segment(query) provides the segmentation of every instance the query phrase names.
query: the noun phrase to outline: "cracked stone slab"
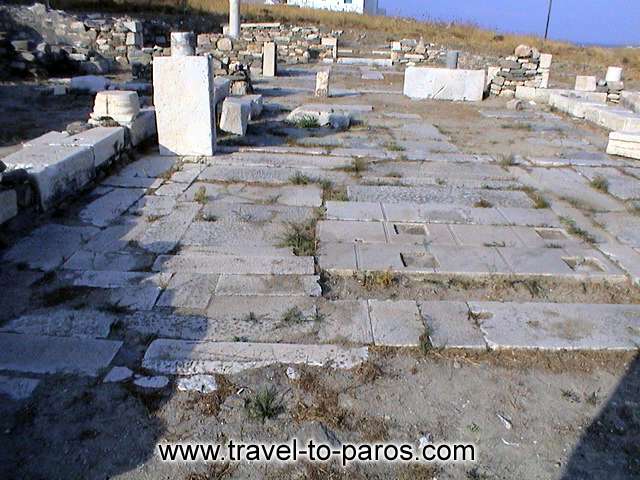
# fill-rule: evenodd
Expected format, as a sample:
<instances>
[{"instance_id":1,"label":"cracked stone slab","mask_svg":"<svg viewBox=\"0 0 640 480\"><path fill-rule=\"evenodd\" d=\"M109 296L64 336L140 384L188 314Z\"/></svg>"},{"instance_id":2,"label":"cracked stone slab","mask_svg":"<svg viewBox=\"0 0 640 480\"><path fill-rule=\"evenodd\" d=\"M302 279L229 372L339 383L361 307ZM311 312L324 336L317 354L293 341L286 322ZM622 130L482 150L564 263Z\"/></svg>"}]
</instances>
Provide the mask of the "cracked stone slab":
<instances>
[{"instance_id":1,"label":"cracked stone slab","mask_svg":"<svg viewBox=\"0 0 640 480\"><path fill-rule=\"evenodd\" d=\"M5 332L62 337L76 337L105 338L109 335L111 327L115 320L114 316L101 311L86 309L81 310L63 309L49 309L19 317L9 322L0 328L0 332Z\"/></svg>"},{"instance_id":2,"label":"cracked stone slab","mask_svg":"<svg viewBox=\"0 0 640 480\"><path fill-rule=\"evenodd\" d=\"M199 176L199 181L209 181L243 183L286 184L293 183L294 179L301 175L308 177L311 181L328 180L335 182L344 183L350 180L350 175L344 172L326 171L315 169L308 169L302 170L295 167L278 167L278 168L255 166L237 166L217 165L215 166L206 168Z\"/></svg>"},{"instance_id":3,"label":"cracked stone slab","mask_svg":"<svg viewBox=\"0 0 640 480\"><path fill-rule=\"evenodd\" d=\"M150 155L142 158L128 165L119 172L119 176L127 177L158 178L175 167L179 162L180 157L154 155Z\"/></svg>"},{"instance_id":4,"label":"cracked stone slab","mask_svg":"<svg viewBox=\"0 0 640 480\"><path fill-rule=\"evenodd\" d=\"M37 379L18 377L10 377L2 375L0 377L0 396L6 396L13 400L18 401L30 398L41 381Z\"/></svg>"},{"instance_id":5,"label":"cracked stone slab","mask_svg":"<svg viewBox=\"0 0 640 480\"><path fill-rule=\"evenodd\" d=\"M434 245L428 247L428 252L432 254L435 258L437 263L435 269L437 273L458 274L475 274L482 275L505 274L512 273L512 270L498 252L498 248L488 247L470 247L440 246Z\"/></svg>"},{"instance_id":6,"label":"cracked stone slab","mask_svg":"<svg viewBox=\"0 0 640 480\"><path fill-rule=\"evenodd\" d=\"M154 341L146 351L143 361L143 367L160 373L184 375L205 374L231 374L279 363L286 364L320 366L332 368L350 369L359 365L368 359L368 351L367 347L349 348L333 345L304 345L280 343L276 344L263 343L221 342L203 342L159 339Z\"/></svg>"},{"instance_id":7,"label":"cracked stone slab","mask_svg":"<svg viewBox=\"0 0 640 480\"><path fill-rule=\"evenodd\" d=\"M483 200L495 206L530 208L533 204L525 193L517 191L505 191L478 189L464 189L453 187L439 186L417 187L387 186L375 186L349 185L347 189L350 201L356 201L394 203L415 203L430 204L434 203L473 206L478 202Z\"/></svg>"},{"instance_id":8,"label":"cracked stone slab","mask_svg":"<svg viewBox=\"0 0 640 480\"><path fill-rule=\"evenodd\" d=\"M155 306L162 307L167 307L191 309L206 310L212 296L215 292L218 281L219 275L214 275L183 273L176 273L171 279L158 300Z\"/></svg>"},{"instance_id":9,"label":"cracked stone slab","mask_svg":"<svg viewBox=\"0 0 640 480\"><path fill-rule=\"evenodd\" d=\"M321 242L318 254L318 263L322 269L345 274L358 270L356 248L355 244L345 243L335 243Z\"/></svg>"},{"instance_id":10,"label":"cracked stone slab","mask_svg":"<svg viewBox=\"0 0 640 480\"><path fill-rule=\"evenodd\" d=\"M482 332L469 315L469 308L465 302L453 301L435 301L431 302L417 302L424 322L427 327L432 345L437 348L456 348L483 349L487 348Z\"/></svg>"},{"instance_id":11,"label":"cracked stone slab","mask_svg":"<svg viewBox=\"0 0 640 480\"><path fill-rule=\"evenodd\" d=\"M607 183L607 191L612 195L622 200L640 199L640 181L634 177L626 175L619 170L614 168L589 168L583 167L576 169L590 181L600 177L605 179Z\"/></svg>"},{"instance_id":12,"label":"cracked stone slab","mask_svg":"<svg viewBox=\"0 0 640 480\"><path fill-rule=\"evenodd\" d=\"M93 251L79 250L63 265L63 268L71 270L115 271L143 271L148 269L153 263L154 259L151 254L124 251L120 252L109 252L101 253Z\"/></svg>"},{"instance_id":13,"label":"cracked stone slab","mask_svg":"<svg viewBox=\"0 0 640 480\"><path fill-rule=\"evenodd\" d=\"M416 346L420 344L420 336L425 333L425 328L416 303L415 301L399 300L401 301L381 300L368 300L372 332L375 345L403 347L406 346Z\"/></svg>"},{"instance_id":14,"label":"cracked stone slab","mask_svg":"<svg viewBox=\"0 0 640 480\"><path fill-rule=\"evenodd\" d=\"M307 154L281 153L274 155L270 153L254 152L239 152L231 155L217 156L208 158L208 163L224 164L240 166L246 166L251 165L269 167L279 167L312 168L331 169L345 167L350 165L352 160L350 156L340 156L317 154Z\"/></svg>"},{"instance_id":15,"label":"cracked stone slab","mask_svg":"<svg viewBox=\"0 0 640 480\"><path fill-rule=\"evenodd\" d=\"M319 207L322 203L322 189L315 185L293 186L261 186L241 184L226 185L196 182L190 186L180 198L183 201L194 201L195 195L204 188L207 204L216 202L235 203L259 203L269 205L273 204L307 207Z\"/></svg>"},{"instance_id":16,"label":"cracked stone slab","mask_svg":"<svg viewBox=\"0 0 640 480\"><path fill-rule=\"evenodd\" d=\"M200 210L200 206L195 203L180 203L176 207L170 214L155 221L150 223L137 240L137 244L140 248L153 253L162 254L174 251L180 240Z\"/></svg>"},{"instance_id":17,"label":"cracked stone slab","mask_svg":"<svg viewBox=\"0 0 640 480\"><path fill-rule=\"evenodd\" d=\"M235 255L212 254L202 253L191 253L176 255L159 255L153 267L154 271L173 272L185 272L214 274L216 273L238 275L282 275L286 274L309 275L314 275L314 257L290 257Z\"/></svg>"},{"instance_id":18,"label":"cracked stone slab","mask_svg":"<svg viewBox=\"0 0 640 480\"><path fill-rule=\"evenodd\" d=\"M176 206L177 202L176 198L171 196L165 196L145 195L128 210L133 215L143 215L151 217L165 216L170 214Z\"/></svg>"},{"instance_id":19,"label":"cracked stone slab","mask_svg":"<svg viewBox=\"0 0 640 480\"><path fill-rule=\"evenodd\" d=\"M321 296L322 291L319 283L319 276L313 275L226 275L221 275L215 291L216 295L239 296L309 296L316 297Z\"/></svg>"},{"instance_id":20,"label":"cracked stone slab","mask_svg":"<svg viewBox=\"0 0 640 480\"><path fill-rule=\"evenodd\" d=\"M82 245L99 232L97 228L88 226L78 227L53 224L48 224L34 230L28 237L21 239L10 249L4 255L3 260L26 264L29 268L47 271L52 271L61 265L77 251Z\"/></svg>"},{"instance_id":21,"label":"cracked stone slab","mask_svg":"<svg viewBox=\"0 0 640 480\"><path fill-rule=\"evenodd\" d=\"M79 216L83 221L99 227L104 227L110 224L125 212L144 195L145 189L129 188L117 188L90 203L80 212Z\"/></svg>"},{"instance_id":22,"label":"cracked stone slab","mask_svg":"<svg viewBox=\"0 0 640 480\"><path fill-rule=\"evenodd\" d=\"M565 349L572 350L636 350L640 341L640 305L531 303L469 302L470 309L479 319L481 329L490 348L495 349L517 348L555 350Z\"/></svg>"},{"instance_id":23,"label":"cracked stone slab","mask_svg":"<svg viewBox=\"0 0 640 480\"><path fill-rule=\"evenodd\" d=\"M70 373L95 377L104 369L108 367L122 345L122 342L102 339L96 339L73 337L57 337L21 334L4 333L0 335L0 370L42 374Z\"/></svg>"},{"instance_id":24,"label":"cracked stone slab","mask_svg":"<svg viewBox=\"0 0 640 480\"><path fill-rule=\"evenodd\" d=\"M340 221L329 220L317 222L317 236L321 242L326 242L353 243L357 242L376 243L387 243L386 234L383 223L376 222Z\"/></svg>"},{"instance_id":25,"label":"cracked stone slab","mask_svg":"<svg viewBox=\"0 0 640 480\"><path fill-rule=\"evenodd\" d=\"M621 243L635 247L640 247L640 218L625 212L626 213L610 213L596 214L594 218L598 224L603 225L604 229L615 236Z\"/></svg>"},{"instance_id":26,"label":"cracked stone slab","mask_svg":"<svg viewBox=\"0 0 640 480\"><path fill-rule=\"evenodd\" d=\"M101 185L113 187L126 188L137 188L154 189L159 187L162 183L161 179L145 177L122 176L124 175L113 175L104 180Z\"/></svg>"},{"instance_id":27,"label":"cracked stone slab","mask_svg":"<svg viewBox=\"0 0 640 480\"><path fill-rule=\"evenodd\" d=\"M261 225L271 222L292 222L297 223L312 219L314 215L314 209L307 207L276 205L244 204L222 203L209 204L204 205L201 212L201 217L208 220L251 223Z\"/></svg>"},{"instance_id":28,"label":"cracked stone slab","mask_svg":"<svg viewBox=\"0 0 640 480\"><path fill-rule=\"evenodd\" d=\"M173 182L165 182L158 188L157 188L153 194L156 196L163 196L176 197L180 195L188 188L189 184L185 183Z\"/></svg>"},{"instance_id":29,"label":"cracked stone slab","mask_svg":"<svg viewBox=\"0 0 640 480\"><path fill-rule=\"evenodd\" d=\"M219 247L226 246L277 246L281 243L287 227L281 223L255 223L236 221L221 220L219 221L195 221L189 227L181 241L181 245L192 246L215 246Z\"/></svg>"}]
</instances>

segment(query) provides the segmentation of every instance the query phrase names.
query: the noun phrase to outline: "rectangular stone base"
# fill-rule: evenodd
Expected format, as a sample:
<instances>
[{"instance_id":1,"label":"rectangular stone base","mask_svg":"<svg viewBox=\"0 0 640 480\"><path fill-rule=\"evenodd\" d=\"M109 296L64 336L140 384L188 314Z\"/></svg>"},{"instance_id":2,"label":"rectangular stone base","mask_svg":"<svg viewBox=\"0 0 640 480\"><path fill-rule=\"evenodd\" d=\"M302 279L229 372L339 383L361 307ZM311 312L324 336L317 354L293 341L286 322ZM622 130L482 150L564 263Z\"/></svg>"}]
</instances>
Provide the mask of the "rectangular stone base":
<instances>
[{"instance_id":1,"label":"rectangular stone base","mask_svg":"<svg viewBox=\"0 0 640 480\"><path fill-rule=\"evenodd\" d=\"M481 101L483 97L485 81L485 70L460 70L423 67L410 67L406 69L404 83L404 95L414 99L433 99L463 101Z\"/></svg>"},{"instance_id":2,"label":"rectangular stone base","mask_svg":"<svg viewBox=\"0 0 640 480\"><path fill-rule=\"evenodd\" d=\"M209 57L184 56L186 57L158 57L154 59L153 67L154 89L154 102L156 109L159 148L161 155L213 155L216 141L213 68Z\"/></svg>"},{"instance_id":3,"label":"rectangular stone base","mask_svg":"<svg viewBox=\"0 0 640 480\"><path fill-rule=\"evenodd\" d=\"M617 155L636 159L640 159L640 133L611 132L609 136L609 140L607 148L607 153L611 155Z\"/></svg>"}]
</instances>

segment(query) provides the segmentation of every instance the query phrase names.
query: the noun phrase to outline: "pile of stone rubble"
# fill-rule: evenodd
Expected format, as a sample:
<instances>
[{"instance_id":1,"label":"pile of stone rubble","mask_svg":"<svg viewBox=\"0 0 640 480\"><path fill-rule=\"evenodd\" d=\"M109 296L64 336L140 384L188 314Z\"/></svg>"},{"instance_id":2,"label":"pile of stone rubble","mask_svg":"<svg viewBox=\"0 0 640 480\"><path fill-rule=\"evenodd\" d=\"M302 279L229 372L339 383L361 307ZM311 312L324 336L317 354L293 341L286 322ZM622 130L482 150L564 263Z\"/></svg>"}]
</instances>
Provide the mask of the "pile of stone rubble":
<instances>
[{"instance_id":1,"label":"pile of stone rubble","mask_svg":"<svg viewBox=\"0 0 640 480\"><path fill-rule=\"evenodd\" d=\"M532 87L537 88L548 88L549 74L553 55L549 54L540 53L538 49L525 45L520 45L515 50L514 55L504 58L500 63L499 67L490 67L489 76L491 80L491 85L490 90L491 94L511 98L515 96L515 92L518 86Z\"/></svg>"}]
</instances>

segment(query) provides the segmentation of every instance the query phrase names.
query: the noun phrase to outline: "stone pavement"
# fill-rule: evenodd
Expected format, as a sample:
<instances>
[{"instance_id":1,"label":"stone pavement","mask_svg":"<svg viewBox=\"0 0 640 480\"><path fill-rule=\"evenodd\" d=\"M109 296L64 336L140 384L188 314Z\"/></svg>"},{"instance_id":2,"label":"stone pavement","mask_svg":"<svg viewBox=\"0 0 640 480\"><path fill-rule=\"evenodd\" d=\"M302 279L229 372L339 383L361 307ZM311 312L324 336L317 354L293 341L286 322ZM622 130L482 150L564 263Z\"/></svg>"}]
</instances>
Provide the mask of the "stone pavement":
<instances>
[{"instance_id":1,"label":"stone pavement","mask_svg":"<svg viewBox=\"0 0 640 480\"><path fill-rule=\"evenodd\" d=\"M640 199L640 169L635 163L596 152L577 138L576 127L552 113L527 110L518 112L473 106L485 118L528 122L544 144L562 149L563 156L505 159L469 150L417 114L380 108L347 96L337 99L341 109L352 112L357 121L349 130L307 129L286 124L280 106L303 104L311 96L313 75L264 79L256 85L265 95L266 120L250 125L243 144L221 140L217 155L196 157L145 155L104 180L62 216L54 216L18 238L2 254L3 261L19 269L39 271L62 293L77 296L27 311L0 326L0 390L15 398L27 397L43 374L59 373L101 376L117 365L164 375L231 373L276 362L350 368L366 361L368 346L492 349L635 349L640 342L640 310L636 305L462 301L427 301L400 293L395 300L368 298L366 292L347 298L330 298L320 279L328 276L405 274L433 278L563 280L583 284L637 282L640 277L640 226L633 210ZM338 75L361 75L359 67L336 66ZM370 94L368 99L379 100L384 94Z\"/></svg>"}]
</instances>

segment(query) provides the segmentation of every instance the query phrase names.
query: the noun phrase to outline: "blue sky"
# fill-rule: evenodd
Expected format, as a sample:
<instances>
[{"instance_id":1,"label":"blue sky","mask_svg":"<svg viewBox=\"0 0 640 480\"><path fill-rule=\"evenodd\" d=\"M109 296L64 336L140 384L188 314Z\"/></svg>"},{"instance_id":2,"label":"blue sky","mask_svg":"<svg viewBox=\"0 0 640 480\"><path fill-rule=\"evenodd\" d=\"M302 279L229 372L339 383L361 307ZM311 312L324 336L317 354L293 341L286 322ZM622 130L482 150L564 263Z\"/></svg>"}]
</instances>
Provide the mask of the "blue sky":
<instances>
[{"instance_id":1,"label":"blue sky","mask_svg":"<svg viewBox=\"0 0 640 480\"><path fill-rule=\"evenodd\" d=\"M470 22L506 33L534 33L543 36L546 20L548 0L379 0L379 6L386 9L389 15L411 16L419 19ZM553 0L553 5L549 37L555 39L572 41L578 43L613 45L640 45L640 0Z\"/></svg>"}]
</instances>

